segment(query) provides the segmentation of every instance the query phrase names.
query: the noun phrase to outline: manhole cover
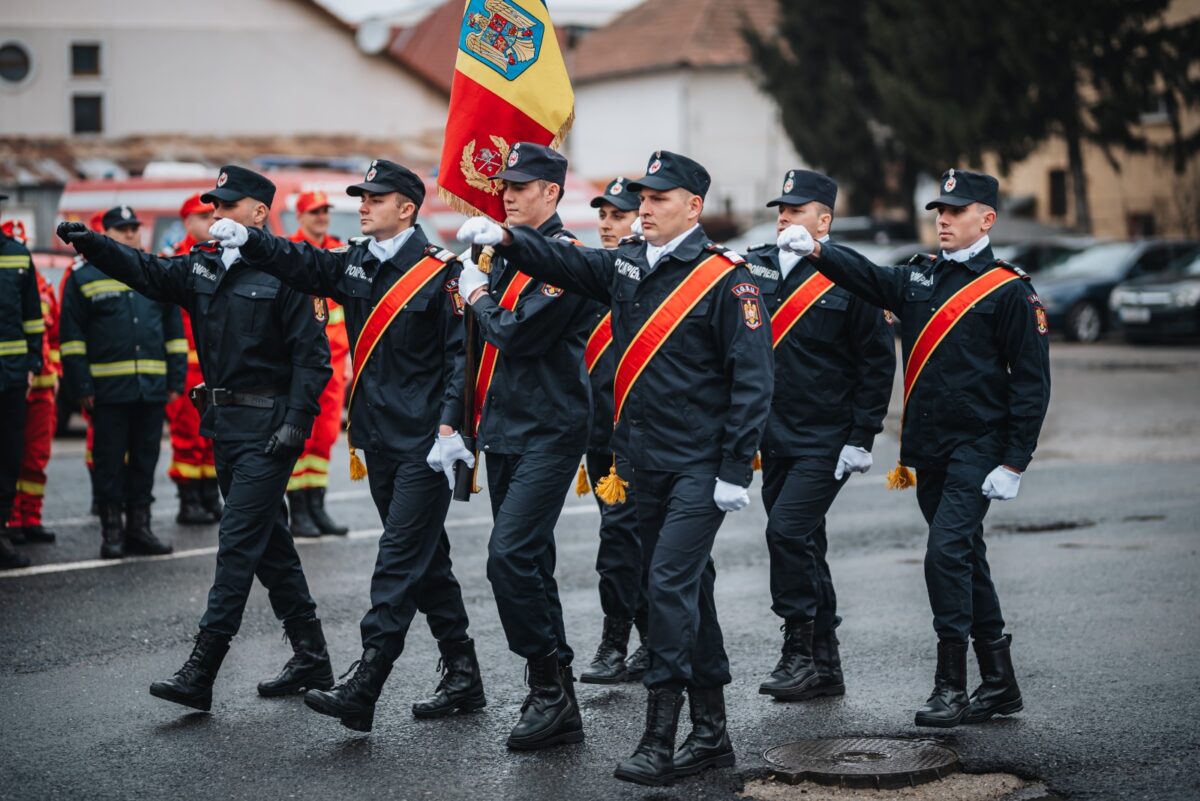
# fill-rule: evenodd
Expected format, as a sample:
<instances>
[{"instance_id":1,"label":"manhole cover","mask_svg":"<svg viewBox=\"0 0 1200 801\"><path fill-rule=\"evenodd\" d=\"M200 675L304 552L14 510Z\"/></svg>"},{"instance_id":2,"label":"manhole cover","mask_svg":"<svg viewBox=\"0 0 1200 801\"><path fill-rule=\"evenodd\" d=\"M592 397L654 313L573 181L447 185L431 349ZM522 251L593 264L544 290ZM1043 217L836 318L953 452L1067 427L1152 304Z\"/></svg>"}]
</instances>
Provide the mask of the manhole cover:
<instances>
[{"instance_id":1,"label":"manhole cover","mask_svg":"<svg viewBox=\"0 0 1200 801\"><path fill-rule=\"evenodd\" d=\"M882 738L833 738L796 741L768 749L763 755L781 780L792 784L804 781L858 788L878 788L889 789L916 785L942 778L959 770L958 755L953 750L929 741Z\"/></svg>"}]
</instances>

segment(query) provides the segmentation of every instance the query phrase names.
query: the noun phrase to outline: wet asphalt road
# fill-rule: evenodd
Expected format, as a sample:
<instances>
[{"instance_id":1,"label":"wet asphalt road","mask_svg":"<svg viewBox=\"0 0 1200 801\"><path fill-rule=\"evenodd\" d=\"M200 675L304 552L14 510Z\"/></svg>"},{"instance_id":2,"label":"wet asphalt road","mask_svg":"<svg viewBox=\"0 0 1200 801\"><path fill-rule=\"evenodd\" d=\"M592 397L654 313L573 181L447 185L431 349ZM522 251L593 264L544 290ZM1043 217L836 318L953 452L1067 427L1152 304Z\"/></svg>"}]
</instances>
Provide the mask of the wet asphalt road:
<instances>
[{"instance_id":1,"label":"wet asphalt road","mask_svg":"<svg viewBox=\"0 0 1200 801\"><path fill-rule=\"evenodd\" d=\"M885 492L882 475L897 453L894 436L877 443L875 471L851 479L830 516L831 561L840 596L847 697L782 705L756 693L777 655L779 621L770 614L763 509L756 490L751 508L727 518L715 548L718 604L735 679L726 696L739 765L653 791L611 779L612 764L631 750L640 734L644 697L641 687L578 685L587 742L536 754L509 754L502 744L522 701L522 662L507 651L484 570L489 526L485 497L453 506L449 529L490 703L480 714L439 721L416 721L407 708L436 685L436 646L419 617L386 688L371 735L360 735L306 709L299 699L262 700L253 686L284 663L289 651L258 587L216 687L212 715L194 713L148 696L148 683L171 674L186 657L212 575L215 528L181 530L172 523L173 492L164 478L159 493L157 528L182 554L175 558L93 566L98 544L78 442L59 442L51 472L46 518L58 522L59 545L27 547L40 571L0 579L0 798L249 798L546 799L734 798L745 776L764 772L763 750L797 738L857 735L937 737L957 750L969 772L1000 770L1043 781L1056 793L1074 798L1197 798L1200 786L1200 350L1134 350L1106 344L1093 348L1055 347L1055 396L1043 446L1014 503L994 504L989 522L989 555L1009 626L1027 710L1011 719L939 733L912 727L912 714L931 686L935 647L922 575L924 528L913 495ZM330 512L356 529L350 538L303 544L301 553L339 673L359 654L357 623L364 610L379 523L364 488L345 479L345 451L336 451ZM559 575L569 636L581 662L591 655L600 627L593 563L598 519L593 499L571 497L558 527Z\"/></svg>"}]
</instances>

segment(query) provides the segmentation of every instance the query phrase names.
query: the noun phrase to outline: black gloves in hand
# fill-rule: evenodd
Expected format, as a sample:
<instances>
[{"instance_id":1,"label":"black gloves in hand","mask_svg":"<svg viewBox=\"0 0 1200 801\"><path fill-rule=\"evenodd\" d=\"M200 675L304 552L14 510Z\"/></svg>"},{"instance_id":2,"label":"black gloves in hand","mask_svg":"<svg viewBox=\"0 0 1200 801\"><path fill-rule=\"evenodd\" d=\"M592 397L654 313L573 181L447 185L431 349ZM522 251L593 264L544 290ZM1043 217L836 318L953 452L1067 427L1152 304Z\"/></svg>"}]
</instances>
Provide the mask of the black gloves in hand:
<instances>
[{"instance_id":1,"label":"black gloves in hand","mask_svg":"<svg viewBox=\"0 0 1200 801\"><path fill-rule=\"evenodd\" d=\"M59 238L67 245L75 245L93 236L93 234L82 222L64 222L59 224L56 231Z\"/></svg>"},{"instance_id":2,"label":"black gloves in hand","mask_svg":"<svg viewBox=\"0 0 1200 801\"><path fill-rule=\"evenodd\" d=\"M277 429L268 442L264 452L268 455L276 454L282 456L299 456L307 437L306 433L299 427L285 422Z\"/></svg>"}]
</instances>

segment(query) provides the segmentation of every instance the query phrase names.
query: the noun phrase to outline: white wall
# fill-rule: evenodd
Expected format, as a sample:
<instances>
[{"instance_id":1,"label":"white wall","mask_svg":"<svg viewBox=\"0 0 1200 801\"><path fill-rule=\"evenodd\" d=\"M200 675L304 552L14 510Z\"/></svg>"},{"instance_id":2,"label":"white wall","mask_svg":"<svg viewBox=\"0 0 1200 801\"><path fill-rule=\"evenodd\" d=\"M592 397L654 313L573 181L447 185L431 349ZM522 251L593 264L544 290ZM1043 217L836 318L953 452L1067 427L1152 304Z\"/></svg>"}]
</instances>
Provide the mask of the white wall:
<instances>
[{"instance_id":1,"label":"white wall","mask_svg":"<svg viewBox=\"0 0 1200 801\"><path fill-rule=\"evenodd\" d=\"M71 93L102 93L105 137L173 133L201 136L363 133L374 137L411 135L444 127L446 101L382 56L369 58L356 50L352 34L299 0L206 0L202 4L169 0L111 0L107 2L6 0L0 42L18 41L29 50L34 66L30 78L15 87L0 79L0 135L71 135ZM101 43L101 77L71 78L70 47L73 42Z\"/></svg>"},{"instance_id":2,"label":"white wall","mask_svg":"<svg viewBox=\"0 0 1200 801\"><path fill-rule=\"evenodd\" d=\"M587 179L606 180L619 173L633 178L643 173L649 153L659 148L686 154L703 164L714 178L706 206L713 212L723 210L727 199L735 213L767 218L763 203L777 195L785 172L804 165L783 132L774 103L759 90L745 71L739 69L677 70L584 84L576 87L576 121L567 142L572 167Z\"/></svg>"}]
</instances>

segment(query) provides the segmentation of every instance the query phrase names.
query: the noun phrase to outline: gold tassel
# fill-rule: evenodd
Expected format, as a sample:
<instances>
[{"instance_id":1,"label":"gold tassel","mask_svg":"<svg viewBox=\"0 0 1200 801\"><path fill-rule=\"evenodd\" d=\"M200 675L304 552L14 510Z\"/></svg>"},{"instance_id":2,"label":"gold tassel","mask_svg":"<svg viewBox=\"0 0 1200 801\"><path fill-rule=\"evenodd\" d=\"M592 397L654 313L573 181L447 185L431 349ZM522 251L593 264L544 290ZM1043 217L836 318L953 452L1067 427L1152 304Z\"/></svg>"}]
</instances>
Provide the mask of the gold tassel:
<instances>
[{"instance_id":1,"label":"gold tassel","mask_svg":"<svg viewBox=\"0 0 1200 801\"><path fill-rule=\"evenodd\" d=\"M620 505L626 502L626 488L629 482L621 479L617 474L615 453L609 474L598 481L595 487L595 492L598 498L606 504L612 506Z\"/></svg>"},{"instance_id":2,"label":"gold tassel","mask_svg":"<svg viewBox=\"0 0 1200 801\"><path fill-rule=\"evenodd\" d=\"M494 250L492 246L484 246L481 251L481 254L476 264L477 268L484 274L489 274L491 269L491 263Z\"/></svg>"},{"instance_id":3,"label":"gold tassel","mask_svg":"<svg viewBox=\"0 0 1200 801\"><path fill-rule=\"evenodd\" d=\"M752 470L757 472L762 470L762 464L761 455L757 450L752 460Z\"/></svg>"},{"instance_id":4,"label":"gold tassel","mask_svg":"<svg viewBox=\"0 0 1200 801\"><path fill-rule=\"evenodd\" d=\"M912 470L898 461L896 467L887 473L887 488L890 490L904 490L912 488L916 485L916 477Z\"/></svg>"},{"instance_id":5,"label":"gold tassel","mask_svg":"<svg viewBox=\"0 0 1200 801\"><path fill-rule=\"evenodd\" d=\"M349 446L350 460L350 464L349 469L351 480L355 481L359 481L366 477L367 473L366 466L358 455L356 450L353 446Z\"/></svg>"},{"instance_id":6,"label":"gold tassel","mask_svg":"<svg viewBox=\"0 0 1200 801\"><path fill-rule=\"evenodd\" d=\"M576 495L582 497L590 492L590 484L588 475L584 463L580 463L577 475L577 480L575 489Z\"/></svg>"}]
</instances>

